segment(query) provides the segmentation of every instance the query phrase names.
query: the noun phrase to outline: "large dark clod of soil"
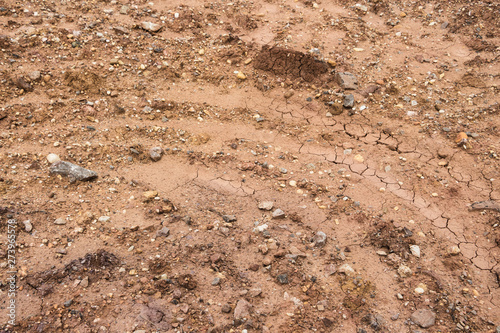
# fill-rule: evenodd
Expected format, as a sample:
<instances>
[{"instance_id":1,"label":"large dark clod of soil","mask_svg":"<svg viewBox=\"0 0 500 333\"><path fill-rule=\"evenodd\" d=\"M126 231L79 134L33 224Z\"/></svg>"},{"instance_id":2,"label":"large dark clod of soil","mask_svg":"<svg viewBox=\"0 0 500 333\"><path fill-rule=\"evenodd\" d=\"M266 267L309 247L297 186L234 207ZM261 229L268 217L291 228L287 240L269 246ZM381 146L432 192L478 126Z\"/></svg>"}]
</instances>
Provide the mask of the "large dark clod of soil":
<instances>
[{"instance_id":1,"label":"large dark clod of soil","mask_svg":"<svg viewBox=\"0 0 500 333\"><path fill-rule=\"evenodd\" d=\"M262 47L261 51L255 60L254 64L254 68L261 70L273 72L275 74L289 77L293 79L301 78L307 82L311 82L327 74L328 70L327 64L324 62L316 59L312 56L301 52L278 47L270 47L266 45Z\"/></svg>"}]
</instances>

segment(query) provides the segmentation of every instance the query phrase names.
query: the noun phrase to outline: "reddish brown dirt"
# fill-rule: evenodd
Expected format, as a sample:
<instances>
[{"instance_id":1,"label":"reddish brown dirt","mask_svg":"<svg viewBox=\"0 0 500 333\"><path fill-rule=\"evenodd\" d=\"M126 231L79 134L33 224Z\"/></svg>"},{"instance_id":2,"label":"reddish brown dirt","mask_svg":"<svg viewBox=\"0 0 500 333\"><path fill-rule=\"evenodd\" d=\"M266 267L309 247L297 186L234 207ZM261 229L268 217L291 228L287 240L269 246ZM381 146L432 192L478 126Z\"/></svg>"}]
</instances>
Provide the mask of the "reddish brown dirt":
<instances>
[{"instance_id":1,"label":"reddish brown dirt","mask_svg":"<svg viewBox=\"0 0 500 333\"><path fill-rule=\"evenodd\" d=\"M500 48L499 3L494 1L295 1L291 0L219 1L0 1L0 332L459 332L498 332L500 328L500 216L500 118ZM77 181L49 173L48 155L52 153L67 161L97 172L97 180ZM335 78L346 71L357 78L357 89L344 91ZM435 321L424 328L411 319L416 310L429 310ZM8 249L13 220L16 224L15 265ZM15 326L8 322L10 299L17 301ZM16 270L15 298L9 297L12 270ZM266 200L273 203L272 210L258 209ZM354 107L346 102L351 93Z\"/></svg>"}]
</instances>

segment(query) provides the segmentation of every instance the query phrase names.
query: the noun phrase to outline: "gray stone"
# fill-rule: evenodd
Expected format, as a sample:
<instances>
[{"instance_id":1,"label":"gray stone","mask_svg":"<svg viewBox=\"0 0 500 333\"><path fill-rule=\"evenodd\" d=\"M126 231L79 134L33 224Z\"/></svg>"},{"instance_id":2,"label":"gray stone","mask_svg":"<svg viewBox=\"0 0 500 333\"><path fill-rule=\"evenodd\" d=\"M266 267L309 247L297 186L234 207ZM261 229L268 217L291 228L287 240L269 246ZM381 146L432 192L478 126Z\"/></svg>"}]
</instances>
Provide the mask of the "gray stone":
<instances>
[{"instance_id":1,"label":"gray stone","mask_svg":"<svg viewBox=\"0 0 500 333\"><path fill-rule=\"evenodd\" d=\"M351 94L349 94L344 96L343 106L346 108L353 108L354 106L354 96Z\"/></svg>"},{"instance_id":2,"label":"gray stone","mask_svg":"<svg viewBox=\"0 0 500 333\"><path fill-rule=\"evenodd\" d=\"M158 237L162 237L160 236L168 237L170 232L169 228L165 227L164 227L159 230L158 229L157 236Z\"/></svg>"},{"instance_id":3,"label":"gray stone","mask_svg":"<svg viewBox=\"0 0 500 333\"><path fill-rule=\"evenodd\" d=\"M69 301L65 301L64 304L65 307L70 307L72 305L73 301L74 300L67 300Z\"/></svg>"},{"instance_id":4,"label":"gray stone","mask_svg":"<svg viewBox=\"0 0 500 333\"><path fill-rule=\"evenodd\" d=\"M284 274L281 274L277 276L277 279L280 284L287 284L289 283L288 276L285 272Z\"/></svg>"},{"instance_id":5,"label":"gray stone","mask_svg":"<svg viewBox=\"0 0 500 333\"><path fill-rule=\"evenodd\" d=\"M250 314L252 310L252 304L247 301L243 299L242 299L240 300L239 300L234 310L234 319L239 320L250 317Z\"/></svg>"},{"instance_id":6,"label":"gray stone","mask_svg":"<svg viewBox=\"0 0 500 333\"><path fill-rule=\"evenodd\" d=\"M272 218L275 219L284 218L285 216L285 214L281 209L277 209L272 212Z\"/></svg>"},{"instance_id":7,"label":"gray stone","mask_svg":"<svg viewBox=\"0 0 500 333\"><path fill-rule=\"evenodd\" d=\"M215 277L211 283L212 286L216 286L220 284L221 279L219 277Z\"/></svg>"},{"instance_id":8,"label":"gray stone","mask_svg":"<svg viewBox=\"0 0 500 333\"><path fill-rule=\"evenodd\" d=\"M326 242L327 237L325 233L321 231L319 231L314 235L313 240L314 244L315 242L315 246L320 247L324 246Z\"/></svg>"},{"instance_id":9,"label":"gray stone","mask_svg":"<svg viewBox=\"0 0 500 333\"><path fill-rule=\"evenodd\" d=\"M102 216L98 218L99 223L100 222L103 222L104 223L109 221L110 219L110 217L108 216Z\"/></svg>"},{"instance_id":10,"label":"gray stone","mask_svg":"<svg viewBox=\"0 0 500 333\"><path fill-rule=\"evenodd\" d=\"M149 32L157 32L163 27L160 25L155 23L149 22L141 22L141 27L145 30Z\"/></svg>"},{"instance_id":11,"label":"gray stone","mask_svg":"<svg viewBox=\"0 0 500 333\"><path fill-rule=\"evenodd\" d=\"M159 161L162 157L163 153L163 149L160 147L154 147L149 150L150 157L154 162Z\"/></svg>"},{"instance_id":12,"label":"gray stone","mask_svg":"<svg viewBox=\"0 0 500 333\"><path fill-rule=\"evenodd\" d=\"M418 309L410 317L411 321L423 328L427 328L432 326L435 324L436 316L434 312L430 310L426 309Z\"/></svg>"},{"instance_id":13,"label":"gray stone","mask_svg":"<svg viewBox=\"0 0 500 333\"><path fill-rule=\"evenodd\" d=\"M270 211L274 207L274 203L271 201L265 201L258 204L258 208L261 210L265 210Z\"/></svg>"},{"instance_id":14,"label":"gray stone","mask_svg":"<svg viewBox=\"0 0 500 333\"><path fill-rule=\"evenodd\" d=\"M496 329L496 333L500 333L500 326L497 326Z\"/></svg>"},{"instance_id":15,"label":"gray stone","mask_svg":"<svg viewBox=\"0 0 500 333\"><path fill-rule=\"evenodd\" d=\"M355 90L358 88L358 84L357 79L352 73L346 72L340 72L336 74L335 78L337 82L343 89L348 90Z\"/></svg>"},{"instance_id":16,"label":"gray stone","mask_svg":"<svg viewBox=\"0 0 500 333\"><path fill-rule=\"evenodd\" d=\"M225 313L230 313L231 311L231 306L228 304L224 304L221 309L222 312Z\"/></svg>"},{"instance_id":17,"label":"gray stone","mask_svg":"<svg viewBox=\"0 0 500 333\"><path fill-rule=\"evenodd\" d=\"M130 7L126 5L122 5L122 7L120 9L120 14L124 15L128 14L128 13Z\"/></svg>"},{"instance_id":18,"label":"gray stone","mask_svg":"<svg viewBox=\"0 0 500 333\"><path fill-rule=\"evenodd\" d=\"M66 161L58 161L60 162L53 163L50 167L49 171L53 174L57 174L69 177L70 182L81 181L88 181L97 178L97 173Z\"/></svg>"}]
</instances>

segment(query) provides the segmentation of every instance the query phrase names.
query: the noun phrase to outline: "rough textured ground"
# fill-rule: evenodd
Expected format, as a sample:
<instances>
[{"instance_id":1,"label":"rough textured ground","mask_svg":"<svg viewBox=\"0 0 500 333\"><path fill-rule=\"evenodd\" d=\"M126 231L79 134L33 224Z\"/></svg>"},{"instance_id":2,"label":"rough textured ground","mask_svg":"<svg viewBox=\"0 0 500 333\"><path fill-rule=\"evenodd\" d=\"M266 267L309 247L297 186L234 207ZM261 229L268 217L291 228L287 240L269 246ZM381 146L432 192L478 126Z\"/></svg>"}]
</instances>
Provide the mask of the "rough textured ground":
<instances>
[{"instance_id":1,"label":"rough textured ground","mask_svg":"<svg viewBox=\"0 0 500 333\"><path fill-rule=\"evenodd\" d=\"M500 318L500 117L500 5L495 1L311 1L307 0L203 1L0 1L0 211L1 217L0 324L4 332L293 332L500 332ZM7 219L17 220L17 326L8 326ZM99 178L80 182L49 172L48 153L58 154L61 159L97 172Z\"/></svg>"}]
</instances>

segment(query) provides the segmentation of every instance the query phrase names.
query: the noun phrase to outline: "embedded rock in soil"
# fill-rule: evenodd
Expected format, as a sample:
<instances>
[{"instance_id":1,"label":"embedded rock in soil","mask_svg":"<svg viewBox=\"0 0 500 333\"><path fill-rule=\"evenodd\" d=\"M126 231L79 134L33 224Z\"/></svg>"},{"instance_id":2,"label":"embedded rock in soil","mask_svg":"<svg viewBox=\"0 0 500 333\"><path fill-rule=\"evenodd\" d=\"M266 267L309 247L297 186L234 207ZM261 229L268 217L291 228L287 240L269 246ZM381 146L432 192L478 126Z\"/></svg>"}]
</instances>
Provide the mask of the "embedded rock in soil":
<instances>
[{"instance_id":1,"label":"embedded rock in soil","mask_svg":"<svg viewBox=\"0 0 500 333\"><path fill-rule=\"evenodd\" d=\"M240 320L245 318L249 319L250 315L253 305L247 301L243 299L239 300L234 310L234 317L236 320Z\"/></svg>"},{"instance_id":2,"label":"embedded rock in soil","mask_svg":"<svg viewBox=\"0 0 500 333\"><path fill-rule=\"evenodd\" d=\"M318 231L313 238L313 243L314 241L315 246L320 247L324 246L326 242L327 237L325 233L321 231Z\"/></svg>"},{"instance_id":3,"label":"embedded rock in soil","mask_svg":"<svg viewBox=\"0 0 500 333\"><path fill-rule=\"evenodd\" d=\"M349 94L344 97L343 106L346 108L353 108L354 106L354 96L351 94Z\"/></svg>"},{"instance_id":4,"label":"embedded rock in soil","mask_svg":"<svg viewBox=\"0 0 500 333\"><path fill-rule=\"evenodd\" d=\"M341 73L337 73L335 77L336 81L341 87L342 88L346 90L355 90L358 88L358 84L356 76L355 77L352 73L346 72L339 72Z\"/></svg>"},{"instance_id":5,"label":"embedded rock in soil","mask_svg":"<svg viewBox=\"0 0 500 333\"><path fill-rule=\"evenodd\" d=\"M412 314L410 319L416 324L423 328L427 328L433 326L435 323L436 317L435 313L430 310L426 309L420 309L418 310L417 310Z\"/></svg>"},{"instance_id":6,"label":"embedded rock in soil","mask_svg":"<svg viewBox=\"0 0 500 333\"><path fill-rule=\"evenodd\" d=\"M258 208L261 210L265 210L269 211L273 209L274 203L271 201L265 201L258 204Z\"/></svg>"},{"instance_id":7,"label":"embedded rock in soil","mask_svg":"<svg viewBox=\"0 0 500 333\"><path fill-rule=\"evenodd\" d=\"M284 218L285 217L285 213L280 209L277 209L272 212L272 217L273 219L277 219Z\"/></svg>"},{"instance_id":8,"label":"embedded rock in soil","mask_svg":"<svg viewBox=\"0 0 500 333\"><path fill-rule=\"evenodd\" d=\"M155 162L160 160L162 157L163 153L163 149L160 147L152 147L149 152L151 160L155 161Z\"/></svg>"},{"instance_id":9,"label":"embedded rock in soil","mask_svg":"<svg viewBox=\"0 0 500 333\"><path fill-rule=\"evenodd\" d=\"M66 161L60 161L51 165L50 169L50 173L57 174L64 176L70 177L70 182L81 181L88 181L98 177L97 173L93 171L86 169Z\"/></svg>"},{"instance_id":10,"label":"embedded rock in soil","mask_svg":"<svg viewBox=\"0 0 500 333\"><path fill-rule=\"evenodd\" d=\"M149 22L141 22L141 28L149 32L157 32L163 27L160 25L155 23Z\"/></svg>"}]
</instances>

